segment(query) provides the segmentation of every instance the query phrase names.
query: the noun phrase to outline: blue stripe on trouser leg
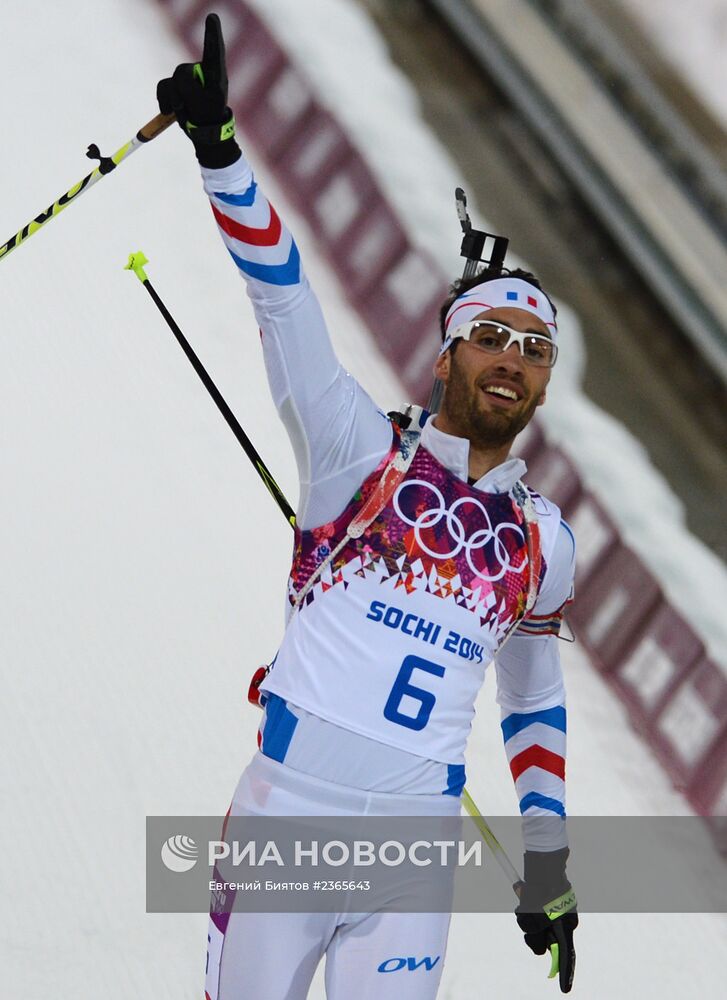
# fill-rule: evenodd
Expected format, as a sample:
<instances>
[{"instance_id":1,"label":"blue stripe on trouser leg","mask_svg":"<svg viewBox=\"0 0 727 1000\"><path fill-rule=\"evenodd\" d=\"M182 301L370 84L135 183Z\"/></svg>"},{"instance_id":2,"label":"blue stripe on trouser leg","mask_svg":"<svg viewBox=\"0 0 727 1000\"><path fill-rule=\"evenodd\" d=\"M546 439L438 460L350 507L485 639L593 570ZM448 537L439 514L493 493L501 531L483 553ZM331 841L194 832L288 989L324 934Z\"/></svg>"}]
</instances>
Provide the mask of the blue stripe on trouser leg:
<instances>
[{"instance_id":1,"label":"blue stripe on trouser leg","mask_svg":"<svg viewBox=\"0 0 727 1000\"><path fill-rule=\"evenodd\" d=\"M265 711L266 716L262 736L261 752L266 756L282 763L284 760L294 733L298 720L294 714L289 710L285 701L275 694L268 693Z\"/></svg>"},{"instance_id":2,"label":"blue stripe on trouser leg","mask_svg":"<svg viewBox=\"0 0 727 1000\"><path fill-rule=\"evenodd\" d=\"M465 769L464 765L448 765L448 780L447 787L442 794L457 796L461 795L463 789L465 784Z\"/></svg>"}]
</instances>

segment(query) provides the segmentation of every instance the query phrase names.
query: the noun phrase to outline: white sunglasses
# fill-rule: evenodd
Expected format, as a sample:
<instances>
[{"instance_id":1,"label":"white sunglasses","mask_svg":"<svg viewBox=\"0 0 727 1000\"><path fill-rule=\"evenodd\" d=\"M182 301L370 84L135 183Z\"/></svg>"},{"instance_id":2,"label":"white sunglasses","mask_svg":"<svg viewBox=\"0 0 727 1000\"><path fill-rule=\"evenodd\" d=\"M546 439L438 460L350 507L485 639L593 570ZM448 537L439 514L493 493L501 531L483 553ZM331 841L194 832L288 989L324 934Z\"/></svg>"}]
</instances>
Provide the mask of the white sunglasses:
<instances>
[{"instance_id":1,"label":"white sunglasses","mask_svg":"<svg viewBox=\"0 0 727 1000\"><path fill-rule=\"evenodd\" d=\"M440 351L440 355L449 348L454 340L462 339L488 354L496 355L505 352L512 343L517 343L523 360L529 364L540 367L552 367L556 362L558 347L548 336L537 334L520 332L491 320L476 320L460 325L448 334Z\"/></svg>"}]
</instances>

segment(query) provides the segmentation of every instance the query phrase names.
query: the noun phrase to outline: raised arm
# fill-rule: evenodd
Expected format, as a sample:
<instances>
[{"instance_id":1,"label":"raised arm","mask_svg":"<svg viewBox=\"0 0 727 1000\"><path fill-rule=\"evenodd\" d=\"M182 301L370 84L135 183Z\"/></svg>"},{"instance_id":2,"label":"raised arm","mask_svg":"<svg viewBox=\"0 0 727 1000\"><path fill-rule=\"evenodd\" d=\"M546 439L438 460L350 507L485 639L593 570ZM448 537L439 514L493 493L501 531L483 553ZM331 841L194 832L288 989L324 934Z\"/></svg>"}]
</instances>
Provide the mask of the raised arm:
<instances>
[{"instance_id":1,"label":"raised arm","mask_svg":"<svg viewBox=\"0 0 727 1000\"><path fill-rule=\"evenodd\" d=\"M192 139L202 171L203 181L220 234L247 288L260 329L267 373L274 401L291 439L298 466L301 489L297 521L305 529L334 519L391 446L391 424L358 383L343 369L335 356L320 306L304 274L295 240L257 185L252 170L235 141L232 114L228 107L224 47L219 18L211 13L206 20L202 63L180 65L170 79L161 81L157 90L161 110L175 113L185 133Z\"/></svg>"}]
</instances>

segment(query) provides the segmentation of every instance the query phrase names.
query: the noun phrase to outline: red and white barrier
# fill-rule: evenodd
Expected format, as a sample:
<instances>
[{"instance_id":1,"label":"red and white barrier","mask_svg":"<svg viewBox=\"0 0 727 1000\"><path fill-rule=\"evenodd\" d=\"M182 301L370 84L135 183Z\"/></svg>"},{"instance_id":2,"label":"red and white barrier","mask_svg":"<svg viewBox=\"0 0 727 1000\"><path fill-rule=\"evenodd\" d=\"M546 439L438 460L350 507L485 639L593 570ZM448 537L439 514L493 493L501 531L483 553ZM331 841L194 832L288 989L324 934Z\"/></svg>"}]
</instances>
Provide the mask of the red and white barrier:
<instances>
[{"instance_id":1,"label":"red and white barrier","mask_svg":"<svg viewBox=\"0 0 727 1000\"><path fill-rule=\"evenodd\" d=\"M575 589L577 597L588 586L592 574L597 574L606 561L609 554L619 542L618 530L603 508L591 494L585 491L579 495L566 517L577 541Z\"/></svg>"},{"instance_id":2,"label":"red and white barrier","mask_svg":"<svg viewBox=\"0 0 727 1000\"><path fill-rule=\"evenodd\" d=\"M617 687L635 719L649 730L653 739L657 739L661 716L667 703L686 679L699 659L704 656L704 646L687 622L665 602L661 601L641 630L636 643L629 654L620 658L612 674L612 682Z\"/></svg>"},{"instance_id":3,"label":"red and white barrier","mask_svg":"<svg viewBox=\"0 0 727 1000\"><path fill-rule=\"evenodd\" d=\"M668 755L672 771L685 787L691 800L707 810L721 793L723 781L727 776L727 761L724 756L727 743L727 679L720 668L704 656L675 689L661 713L657 724L655 738L658 746Z\"/></svg>"},{"instance_id":4,"label":"red and white barrier","mask_svg":"<svg viewBox=\"0 0 727 1000\"><path fill-rule=\"evenodd\" d=\"M597 666L605 672L612 672L622 659L629 654L637 642L644 626L661 595L656 581L631 551L619 542L612 547L607 557L589 576L587 584L579 589L571 614L579 636L588 648Z\"/></svg>"},{"instance_id":5,"label":"red and white barrier","mask_svg":"<svg viewBox=\"0 0 727 1000\"><path fill-rule=\"evenodd\" d=\"M243 0L217 0L215 7L225 21L231 101L238 122L316 234L333 270L339 275L351 301L415 401L426 402L438 337L437 312L447 288L447 280L428 256L410 242L404 221L396 216L367 162L332 114L320 104L300 67L296 67L268 28ZM577 536L576 598L571 615L575 630L597 667L625 703L634 722L696 809L706 815L727 817L727 673L707 658L701 641L667 601L652 574L621 540L617 528L595 498L585 489L576 468L560 450L548 444L537 421L518 439L518 450L529 463L528 482L560 505ZM207 0L159 0L192 53L197 54L209 5ZM727 820L712 820L715 838L727 854Z\"/></svg>"}]
</instances>

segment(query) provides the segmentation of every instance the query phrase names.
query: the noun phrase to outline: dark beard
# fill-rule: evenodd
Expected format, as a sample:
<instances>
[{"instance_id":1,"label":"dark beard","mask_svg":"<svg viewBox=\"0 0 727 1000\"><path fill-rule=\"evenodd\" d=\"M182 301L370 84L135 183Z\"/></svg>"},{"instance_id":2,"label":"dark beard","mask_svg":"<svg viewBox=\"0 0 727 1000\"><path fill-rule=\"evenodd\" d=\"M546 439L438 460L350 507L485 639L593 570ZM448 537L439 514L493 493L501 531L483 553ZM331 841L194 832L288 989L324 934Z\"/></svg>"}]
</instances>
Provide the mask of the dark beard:
<instances>
[{"instance_id":1,"label":"dark beard","mask_svg":"<svg viewBox=\"0 0 727 1000\"><path fill-rule=\"evenodd\" d=\"M485 412L479 406L480 388L469 384L455 357L451 357L450 374L442 404L442 411L457 432L457 436L468 438L473 446L484 449L497 449L509 444L530 421L537 407L537 399L532 400L524 409L513 412L501 411Z\"/></svg>"}]
</instances>

